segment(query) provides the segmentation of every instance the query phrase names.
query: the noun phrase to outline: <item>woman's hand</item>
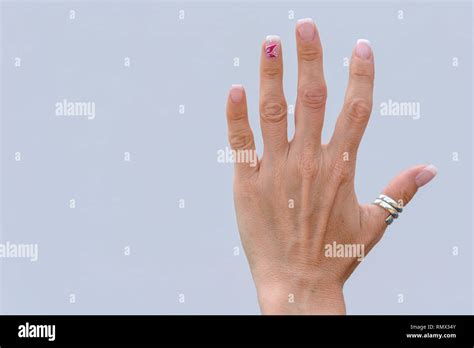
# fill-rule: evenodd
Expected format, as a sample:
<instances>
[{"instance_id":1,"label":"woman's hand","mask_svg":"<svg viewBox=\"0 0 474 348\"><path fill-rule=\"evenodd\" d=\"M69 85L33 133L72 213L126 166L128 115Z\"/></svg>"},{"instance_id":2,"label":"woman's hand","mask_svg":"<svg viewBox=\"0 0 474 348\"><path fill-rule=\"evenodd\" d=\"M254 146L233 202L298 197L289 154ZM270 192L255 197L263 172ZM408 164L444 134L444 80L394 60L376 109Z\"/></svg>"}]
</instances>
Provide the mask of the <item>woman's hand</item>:
<instances>
[{"instance_id":1,"label":"woman's hand","mask_svg":"<svg viewBox=\"0 0 474 348\"><path fill-rule=\"evenodd\" d=\"M283 68L281 43L278 37L269 35L262 46L260 77L260 121L264 144L264 154L257 163L243 159L251 159L255 154L254 138L248 120L245 92L241 85L233 85L228 98L227 113L230 145L237 153L234 183L234 196L239 230L256 286L262 312L266 314L282 313L345 314L345 307L342 290L345 282L363 257L381 238L386 228L385 220L389 214L385 209L373 204L359 205L354 189L354 178L357 150L371 113L374 75L374 57L368 40L359 40L353 51L350 66L349 81L343 105L332 138L328 144L320 144L326 101L326 86L323 74L322 47L316 27L311 19L298 20L296 31L298 58L298 90L295 114L296 125L294 138L289 142L287 136L287 108L282 85ZM404 205L412 199L418 188L430 181L437 174L434 166L418 165L400 173L382 192Z\"/></svg>"}]
</instances>

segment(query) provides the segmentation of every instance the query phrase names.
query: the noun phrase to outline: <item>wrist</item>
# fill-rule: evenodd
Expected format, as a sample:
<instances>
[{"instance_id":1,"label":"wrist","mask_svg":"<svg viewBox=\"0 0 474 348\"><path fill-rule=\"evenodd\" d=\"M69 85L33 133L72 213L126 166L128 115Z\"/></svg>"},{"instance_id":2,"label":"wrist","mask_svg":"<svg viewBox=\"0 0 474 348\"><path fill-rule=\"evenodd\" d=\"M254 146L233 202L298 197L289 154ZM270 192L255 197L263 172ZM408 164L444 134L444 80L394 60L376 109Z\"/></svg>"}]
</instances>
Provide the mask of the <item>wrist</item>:
<instances>
[{"instance_id":1,"label":"wrist","mask_svg":"<svg viewBox=\"0 0 474 348\"><path fill-rule=\"evenodd\" d=\"M309 281L298 279L291 279L291 281L274 281L257 283L257 289L259 302L262 314L279 314L286 315L290 314L341 315L345 315L345 304L343 294L343 285L338 282L321 280L319 281Z\"/></svg>"}]
</instances>

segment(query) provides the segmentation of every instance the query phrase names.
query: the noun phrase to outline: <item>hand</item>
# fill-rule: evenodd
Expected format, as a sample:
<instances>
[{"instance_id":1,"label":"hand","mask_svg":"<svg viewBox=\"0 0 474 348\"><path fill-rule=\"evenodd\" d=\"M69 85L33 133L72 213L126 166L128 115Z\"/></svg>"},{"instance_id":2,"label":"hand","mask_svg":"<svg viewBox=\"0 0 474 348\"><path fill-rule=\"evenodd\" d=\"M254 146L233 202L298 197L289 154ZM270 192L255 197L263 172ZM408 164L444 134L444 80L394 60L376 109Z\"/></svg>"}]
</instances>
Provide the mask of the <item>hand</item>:
<instances>
[{"instance_id":1,"label":"hand","mask_svg":"<svg viewBox=\"0 0 474 348\"><path fill-rule=\"evenodd\" d=\"M256 286L261 309L264 314L280 313L345 314L342 286L365 255L381 238L387 226L385 220L389 213L380 206L372 204L360 205L353 189L357 150L371 113L374 76L374 57L369 41L359 39L352 53L348 85L342 108L329 144L321 144L321 133L325 111L326 86L323 74L322 48L317 28L311 19L298 20L296 31L298 62L298 89L295 114L295 135L289 143L287 136L287 108L282 85L283 68L281 43L278 37L269 35L262 46L260 77L260 121L264 145L264 154L258 162L248 161L255 156L254 137L248 121L245 91L239 84L231 87L227 105L229 141L236 154L234 185L234 195L239 231ZM437 172L433 165L418 165L400 173L382 192L405 205L411 200L419 188L431 180Z\"/></svg>"}]
</instances>

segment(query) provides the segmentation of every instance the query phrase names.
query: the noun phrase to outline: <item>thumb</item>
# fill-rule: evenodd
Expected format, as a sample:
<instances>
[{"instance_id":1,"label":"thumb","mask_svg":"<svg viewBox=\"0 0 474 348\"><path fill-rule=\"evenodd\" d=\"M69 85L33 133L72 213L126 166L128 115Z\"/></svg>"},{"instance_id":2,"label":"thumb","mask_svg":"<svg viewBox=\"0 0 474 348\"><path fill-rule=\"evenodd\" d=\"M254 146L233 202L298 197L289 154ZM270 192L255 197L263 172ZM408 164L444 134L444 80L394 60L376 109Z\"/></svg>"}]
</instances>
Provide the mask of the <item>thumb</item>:
<instances>
[{"instance_id":1,"label":"thumb","mask_svg":"<svg viewBox=\"0 0 474 348\"><path fill-rule=\"evenodd\" d=\"M410 202L420 187L424 186L436 176L437 172L437 168L433 165L418 165L402 172L397 176L387 185L383 191L384 194L398 202L399 202L400 206L404 206ZM377 231L384 231L386 227L385 219L389 216L389 213L383 208L377 205L372 204L368 204L364 206L371 221L371 225L375 224Z\"/></svg>"}]
</instances>

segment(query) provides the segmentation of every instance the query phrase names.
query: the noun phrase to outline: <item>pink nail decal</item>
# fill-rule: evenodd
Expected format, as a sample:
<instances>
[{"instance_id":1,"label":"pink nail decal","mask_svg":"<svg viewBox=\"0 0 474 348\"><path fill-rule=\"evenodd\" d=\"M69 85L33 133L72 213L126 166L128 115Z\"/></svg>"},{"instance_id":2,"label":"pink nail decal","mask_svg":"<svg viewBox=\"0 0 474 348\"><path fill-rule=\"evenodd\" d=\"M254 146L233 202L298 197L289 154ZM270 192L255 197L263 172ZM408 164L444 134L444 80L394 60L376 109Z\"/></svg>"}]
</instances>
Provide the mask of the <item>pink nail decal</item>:
<instances>
[{"instance_id":1,"label":"pink nail decal","mask_svg":"<svg viewBox=\"0 0 474 348\"><path fill-rule=\"evenodd\" d=\"M278 57L278 44L274 43L267 45L265 50L266 52L267 57L271 58L275 58Z\"/></svg>"},{"instance_id":2,"label":"pink nail decal","mask_svg":"<svg viewBox=\"0 0 474 348\"><path fill-rule=\"evenodd\" d=\"M280 40L278 36L267 36L266 41L265 51L265 55L269 58L277 58L279 55L280 47Z\"/></svg>"}]
</instances>

